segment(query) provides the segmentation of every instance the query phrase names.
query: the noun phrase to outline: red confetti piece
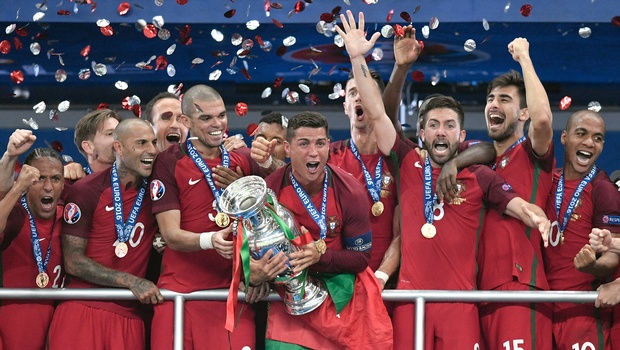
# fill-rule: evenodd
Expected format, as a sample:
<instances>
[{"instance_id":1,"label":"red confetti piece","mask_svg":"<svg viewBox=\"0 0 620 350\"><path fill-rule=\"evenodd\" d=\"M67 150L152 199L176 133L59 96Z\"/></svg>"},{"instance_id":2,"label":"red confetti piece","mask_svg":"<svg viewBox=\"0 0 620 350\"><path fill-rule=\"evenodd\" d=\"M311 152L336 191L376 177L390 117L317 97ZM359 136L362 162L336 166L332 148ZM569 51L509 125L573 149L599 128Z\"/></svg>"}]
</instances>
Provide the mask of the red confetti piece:
<instances>
[{"instance_id":1,"label":"red confetti piece","mask_svg":"<svg viewBox=\"0 0 620 350\"><path fill-rule=\"evenodd\" d=\"M342 8L340 7L342 6L337 6L333 9L332 9L331 13L334 17L338 17L340 14Z\"/></svg>"},{"instance_id":2,"label":"red confetti piece","mask_svg":"<svg viewBox=\"0 0 620 350\"><path fill-rule=\"evenodd\" d=\"M188 46L192 44L193 40L191 37L188 37L181 40L181 44Z\"/></svg>"},{"instance_id":3,"label":"red confetti piece","mask_svg":"<svg viewBox=\"0 0 620 350\"><path fill-rule=\"evenodd\" d=\"M210 68L214 68L214 67L223 63L224 62L220 60L220 61L215 62Z\"/></svg>"},{"instance_id":4,"label":"red confetti piece","mask_svg":"<svg viewBox=\"0 0 620 350\"><path fill-rule=\"evenodd\" d=\"M38 40L45 40L48 36L49 35L45 32L40 32L35 35L35 38Z\"/></svg>"},{"instance_id":5,"label":"red confetti piece","mask_svg":"<svg viewBox=\"0 0 620 350\"><path fill-rule=\"evenodd\" d=\"M258 125L255 123L250 123L246 128L246 133L251 137L253 137L256 133L258 129Z\"/></svg>"},{"instance_id":6,"label":"red confetti piece","mask_svg":"<svg viewBox=\"0 0 620 350\"><path fill-rule=\"evenodd\" d=\"M489 40L491 36L490 35L488 36L480 42L480 45L484 43Z\"/></svg>"},{"instance_id":7,"label":"red confetti piece","mask_svg":"<svg viewBox=\"0 0 620 350\"><path fill-rule=\"evenodd\" d=\"M270 2L269 0L265 0L264 7L264 11L267 13L271 12L270 11Z\"/></svg>"},{"instance_id":8,"label":"red confetti piece","mask_svg":"<svg viewBox=\"0 0 620 350\"><path fill-rule=\"evenodd\" d=\"M256 34L255 39L259 45L260 46L264 46L264 42L260 36L257 35Z\"/></svg>"},{"instance_id":9,"label":"red confetti piece","mask_svg":"<svg viewBox=\"0 0 620 350\"><path fill-rule=\"evenodd\" d=\"M386 20L388 22L390 22L391 21L393 17L394 11L392 8L388 13Z\"/></svg>"},{"instance_id":10,"label":"red confetti piece","mask_svg":"<svg viewBox=\"0 0 620 350\"><path fill-rule=\"evenodd\" d=\"M141 117L141 106L138 104L136 104L132 106L131 109L134 115L135 116L139 118Z\"/></svg>"},{"instance_id":11,"label":"red confetti piece","mask_svg":"<svg viewBox=\"0 0 620 350\"><path fill-rule=\"evenodd\" d=\"M23 82L24 80L24 76L23 72L19 70L15 70L10 73L10 77L13 82L17 84L19 84Z\"/></svg>"},{"instance_id":12,"label":"red confetti piece","mask_svg":"<svg viewBox=\"0 0 620 350\"><path fill-rule=\"evenodd\" d=\"M276 19L272 19L272 21L276 27L281 28L283 28L283 24L277 20Z\"/></svg>"},{"instance_id":13,"label":"red confetti piece","mask_svg":"<svg viewBox=\"0 0 620 350\"><path fill-rule=\"evenodd\" d=\"M331 23L334 19L334 15L331 13L322 13L320 17L320 20L325 22L327 23Z\"/></svg>"},{"instance_id":14,"label":"red confetti piece","mask_svg":"<svg viewBox=\"0 0 620 350\"><path fill-rule=\"evenodd\" d=\"M417 40L420 46L420 54L424 49L425 45L423 41L421 40Z\"/></svg>"},{"instance_id":15,"label":"red confetti piece","mask_svg":"<svg viewBox=\"0 0 620 350\"><path fill-rule=\"evenodd\" d=\"M279 77L275 79L273 85L276 88L280 87L283 80L283 77Z\"/></svg>"},{"instance_id":16,"label":"red confetti piece","mask_svg":"<svg viewBox=\"0 0 620 350\"><path fill-rule=\"evenodd\" d=\"M11 44L8 40L4 40L0 42L0 53L4 54L8 54L10 52L11 48Z\"/></svg>"},{"instance_id":17,"label":"red confetti piece","mask_svg":"<svg viewBox=\"0 0 620 350\"><path fill-rule=\"evenodd\" d=\"M421 5L418 5L414 10L412 14L416 14L421 8Z\"/></svg>"},{"instance_id":18,"label":"red confetti piece","mask_svg":"<svg viewBox=\"0 0 620 350\"><path fill-rule=\"evenodd\" d=\"M89 55L90 51L92 46L88 45L86 46L81 50L80 55L84 57L90 56Z\"/></svg>"},{"instance_id":19,"label":"red confetti piece","mask_svg":"<svg viewBox=\"0 0 620 350\"><path fill-rule=\"evenodd\" d=\"M162 70L166 68L168 64L168 62L167 58L162 55L161 55L157 57L156 61L155 70Z\"/></svg>"},{"instance_id":20,"label":"red confetti piece","mask_svg":"<svg viewBox=\"0 0 620 350\"><path fill-rule=\"evenodd\" d=\"M305 101L307 105L312 106L313 106L320 103L320 100L318 96L314 94L310 94L305 97Z\"/></svg>"},{"instance_id":21,"label":"red confetti piece","mask_svg":"<svg viewBox=\"0 0 620 350\"><path fill-rule=\"evenodd\" d=\"M130 96L126 96L122 101L121 105L124 110L129 110L133 107L130 105L130 101L131 97Z\"/></svg>"},{"instance_id":22,"label":"red confetti piece","mask_svg":"<svg viewBox=\"0 0 620 350\"><path fill-rule=\"evenodd\" d=\"M144 27L143 32L144 36L150 39L154 38L157 34L157 28L152 24L148 24Z\"/></svg>"},{"instance_id":23,"label":"red confetti piece","mask_svg":"<svg viewBox=\"0 0 620 350\"><path fill-rule=\"evenodd\" d=\"M403 37L404 35L404 31L403 27L398 24L396 24L393 26L394 34L396 37Z\"/></svg>"},{"instance_id":24,"label":"red confetti piece","mask_svg":"<svg viewBox=\"0 0 620 350\"><path fill-rule=\"evenodd\" d=\"M276 51L276 55L278 56L282 56L287 52L288 48L285 46L280 46Z\"/></svg>"},{"instance_id":25,"label":"red confetti piece","mask_svg":"<svg viewBox=\"0 0 620 350\"><path fill-rule=\"evenodd\" d=\"M411 22L411 17L408 12L404 11L400 13L400 17L407 22Z\"/></svg>"},{"instance_id":26,"label":"red confetti piece","mask_svg":"<svg viewBox=\"0 0 620 350\"><path fill-rule=\"evenodd\" d=\"M182 5L183 5L187 4L188 0L176 0L177 4Z\"/></svg>"},{"instance_id":27,"label":"red confetti piece","mask_svg":"<svg viewBox=\"0 0 620 350\"><path fill-rule=\"evenodd\" d=\"M57 15L63 16L67 16L71 15L71 12L67 10L58 10L57 13Z\"/></svg>"},{"instance_id":28,"label":"red confetti piece","mask_svg":"<svg viewBox=\"0 0 620 350\"><path fill-rule=\"evenodd\" d=\"M23 28L19 28L15 30L15 33L20 36L24 37L28 35L28 31L25 28L21 27Z\"/></svg>"},{"instance_id":29,"label":"red confetti piece","mask_svg":"<svg viewBox=\"0 0 620 350\"><path fill-rule=\"evenodd\" d=\"M104 102L101 102L97 107L96 109L99 110L105 109L109 109L109 104Z\"/></svg>"},{"instance_id":30,"label":"red confetti piece","mask_svg":"<svg viewBox=\"0 0 620 350\"><path fill-rule=\"evenodd\" d=\"M328 74L328 76L331 76L334 71L337 67L335 64L330 70Z\"/></svg>"},{"instance_id":31,"label":"red confetti piece","mask_svg":"<svg viewBox=\"0 0 620 350\"><path fill-rule=\"evenodd\" d=\"M275 2L271 4L271 8L277 9L281 9L283 8L281 4L277 2Z\"/></svg>"},{"instance_id":32,"label":"red confetti piece","mask_svg":"<svg viewBox=\"0 0 620 350\"><path fill-rule=\"evenodd\" d=\"M611 23L615 26L620 27L620 16L616 16L612 18Z\"/></svg>"},{"instance_id":33,"label":"red confetti piece","mask_svg":"<svg viewBox=\"0 0 620 350\"><path fill-rule=\"evenodd\" d=\"M532 10L532 6L528 4L524 4L526 5L522 5L520 9L520 12L523 17L529 17L531 13Z\"/></svg>"},{"instance_id":34,"label":"red confetti piece","mask_svg":"<svg viewBox=\"0 0 620 350\"><path fill-rule=\"evenodd\" d=\"M13 44L16 50L21 50L23 46L21 41L18 37L14 37L13 40Z\"/></svg>"},{"instance_id":35,"label":"red confetti piece","mask_svg":"<svg viewBox=\"0 0 620 350\"><path fill-rule=\"evenodd\" d=\"M302 12L305 8L305 3L301 1L299 1L295 4L294 9L296 13L298 13Z\"/></svg>"},{"instance_id":36,"label":"red confetti piece","mask_svg":"<svg viewBox=\"0 0 620 350\"><path fill-rule=\"evenodd\" d=\"M126 15L129 11L131 6L129 3L130 2L123 2L119 4L117 11L120 16L122 16Z\"/></svg>"},{"instance_id":37,"label":"red confetti piece","mask_svg":"<svg viewBox=\"0 0 620 350\"><path fill-rule=\"evenodd\" d=\"M242 75L248 80L251 80L251 77L247 69L243 68L241 70Z\"/></svg>"},{"instance_id":38,"label":"red confetti piece","mask_svg":"<svg viewBox=\"0 0 620 350\"><path fill-rule=\"evenodd\" d=\"M414 81L419 82L423 82L425 77L424 78L424 73L418 70L416 70L412 72L411 76Z\"/></svg>"},{"instance_id":39,"label":"red confetti piece","mask_svg":"<svg viewBox=\"0 0 620 350\"><path fill-rule=\"evenodd\" d=\"M232 9L230 10L225 12L224 15L227 18L231 18L235 15L236 11L236 9Z\"/></svg>"},{"instance_id":40,"label":"red confetti piece","mask_svg":"<svg viewBox=\"0 0 620 350\"><path fill-rule=\"evenodd\" d=\"M565 110L569 108L571 104L572 100L571 97L567 96L563 97L565 98L562 98L559 105L561 110Z\"/></svg>"},{"instance_id":41,"label":"red confetti piece","mask_svg":"<svg viewBox=\"0 0 620 350\"><path fill-rule=\"evenodd\" d=\"M108 26L102 27L100 27L100 31L104 36L108 36L108 37L113 35L114 33L114 32L113 28L109 25Z\"/></svg>"},{"instance_id":42,"label":"red confetti piece","mask_svg":"<svg viewBox=\"0 0 620 350\"><path fill-rule=\"evenodd\" d=\"M63 151L63 146L61 142L56 140L50 143L51 148L60 153Z\"/></svg>"},{"instance_id":43,"label":"red confetti piece","mask_svg":"<svg viewBox=\"0 0 620 350\"><path fill-rule=\"evenodd\" d=\"M248 106L247 104L243 102L240 102L236 104L235 108L235 112L237 115L242 117L243 116L247 115L248 111Z\"/></svg>"}]
</instances>

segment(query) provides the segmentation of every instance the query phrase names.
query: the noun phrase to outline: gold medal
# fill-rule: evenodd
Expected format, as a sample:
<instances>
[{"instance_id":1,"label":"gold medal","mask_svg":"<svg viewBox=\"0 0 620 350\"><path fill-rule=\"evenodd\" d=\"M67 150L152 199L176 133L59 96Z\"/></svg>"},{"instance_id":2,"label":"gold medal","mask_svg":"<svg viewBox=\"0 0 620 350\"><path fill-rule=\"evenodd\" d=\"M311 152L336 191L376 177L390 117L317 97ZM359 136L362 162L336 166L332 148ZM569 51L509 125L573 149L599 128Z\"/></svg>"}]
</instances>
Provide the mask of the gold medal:
<instances>
[{"instance_id":1,"label":"gold medal","mask_svg":"<svg viewBox=\"0 0 620 350\"><path fill-rule=\"evenodd\" d=\"M422 225L421 232L424 237L429 239L433 238L436 234L436 230L435 226L429 223L425 223L423 226Z\"/></svg>"},{"instance_id":2,"label":"gold medal","mask_svg":"<svg viewBox=\"0 0 620 350\"><path fill-rule=\"evenodd\" d=\"M220 212L216 215L215 220L215 222L218 227L223 228L227 227L230 223L230 219L228 215L224 213Z\"/></svg>"},{"instance_id":3,"label":"gold medal","mask_svg":"<svg viewBox=\"0 0 620 350\"><path fill-rule=\"evenodd\" d=\"M380 201L376 202L372 205L371 211L373 215L373 216L377 217L381 215L382 214L384 210L384 206L382 202Z\"/></svg>"},{"instance_id":4,"label":"gold medal","mask_svg":"<svg viewBox=\"0 0 620 350\"><path fill-rule=\"evenodd\" d=\"M35 280L36 284L39 288L45 288L49 282L49 277L47 273L46 272L42 272L38 274Z\"/></svg>"},{"instance_id":5,"label":"gold medal","mask_svg":"<svg viewBox=\"0 0 620 350\"><path fill-rule=\"evenodd\" d=\"M118 258L122 258L126 256L128 252L128 248L127 244L123 242L119 242L115 248L115 254Z\"/></svg>"},{"instance_id":6,"label":"gold medal","mask_svg":"<svg viewBox=\"0 0 620 350\"><path fill-rule=\"evenodd\" d=\"M321 239L320 239L316 241L315 242L315 247L318 253L322 255L323 254L325 253L327 248L326 245L325 241Z\"/></svg>"},{"instance_id":7,"label":"gold medal","mask_svg":"<svg viewBox=\"0 0 620 350\"><path fill-rule=\"evenodd\" d=\"M564 243L564 236L563 232L560 232L560 242L562 246Z\"/></svg>"}]
</instances>

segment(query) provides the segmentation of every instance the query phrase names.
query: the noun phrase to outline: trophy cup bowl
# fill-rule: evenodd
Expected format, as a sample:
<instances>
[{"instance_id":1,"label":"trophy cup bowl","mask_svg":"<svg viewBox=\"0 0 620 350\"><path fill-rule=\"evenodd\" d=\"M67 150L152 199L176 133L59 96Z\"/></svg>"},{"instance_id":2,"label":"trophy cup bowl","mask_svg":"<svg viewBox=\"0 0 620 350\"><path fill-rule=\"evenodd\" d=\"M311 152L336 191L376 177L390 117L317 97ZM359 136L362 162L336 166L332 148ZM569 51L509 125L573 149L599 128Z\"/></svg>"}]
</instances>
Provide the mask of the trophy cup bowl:
<instances>
[{"instance_id":1,"label":"trophy cup bowl","mask_svg":"<svg viewBox=\"0 0 620 350\"><path fill-rule=\"evenodd\" d=\"M295 238L301 235L299 227L291 213L284 207L279 204L274 192L267 188L265 181L259 176L244 176L231 183L223 192L219 201L219 206L222 212L230 216L244 227L248 243L251 257L258 260L271 249L275 255L283 251L286 256L300 249L291 242L285 235L285 229L289 228ZM289 264L287 268L271 282L285 287L285 291L283 301L287 312L292 315L300 315L308 313L319 307L329 294L321 281L302 272L294 273ZM287 227L283 228L272 215L276 214ZM273 210L266 205L269 201Z\"/></svg>"}]
</instances>

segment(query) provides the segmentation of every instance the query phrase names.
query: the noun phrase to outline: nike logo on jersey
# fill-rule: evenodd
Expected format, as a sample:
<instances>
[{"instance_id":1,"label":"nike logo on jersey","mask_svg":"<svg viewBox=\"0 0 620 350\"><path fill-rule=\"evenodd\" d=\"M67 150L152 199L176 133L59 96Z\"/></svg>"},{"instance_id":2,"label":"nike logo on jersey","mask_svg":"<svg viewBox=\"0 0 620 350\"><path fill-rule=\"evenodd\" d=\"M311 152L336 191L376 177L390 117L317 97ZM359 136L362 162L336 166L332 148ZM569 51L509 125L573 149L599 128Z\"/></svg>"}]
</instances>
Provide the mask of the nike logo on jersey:
<instances>
[{"instance_id":1,"label":"nike logo on jersey","mask_svg":"<svg viewBox=\"0 0 620 350\"><path fill-rule=\"evenodd\" d=\"M419 161L416 161L414 164L414 166L418 168L422 168L422 167Z\"/></svg>"},{"instance_id":2,"label":"nike logo on jersey","mask_svg":"<svg viewBox=\"0 0 620 350\"><path fill-rule=\"evenodd\" d=\"M188 182L190 186L192 186L196 184L202 180L200 178L196 180L194 180L190 178Z\"/></svg>"},{"instance_id":3,"label":"nike logo on jersey","mask_svg":"<svg viewBox=\"0 0 620 350\"><path fill-rule=\"evenodd\" d=\"M110 211L114 210L114 207L112 206L113 207L107 206L105 208L106 211Z\"/></svg>"}]
</instances>

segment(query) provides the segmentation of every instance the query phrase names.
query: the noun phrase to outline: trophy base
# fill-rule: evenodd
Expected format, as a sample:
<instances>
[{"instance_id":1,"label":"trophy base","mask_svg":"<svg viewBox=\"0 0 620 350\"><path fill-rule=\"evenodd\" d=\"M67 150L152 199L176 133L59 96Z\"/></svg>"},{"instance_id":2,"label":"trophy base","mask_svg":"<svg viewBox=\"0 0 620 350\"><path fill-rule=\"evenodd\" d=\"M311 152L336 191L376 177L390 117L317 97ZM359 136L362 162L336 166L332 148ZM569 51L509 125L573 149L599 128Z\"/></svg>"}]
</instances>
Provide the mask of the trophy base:
<instances>
[{"instance_id":1,"label":"trophy base","mask_svg":"<svg viewBox=\"0 0 620 350\"><path fill-rule=\"evenodd\" d=\"M304 290L306 295L301 296L301 291L297 288L297 293L289 291L288 287L283 301L284 302L285 310L292 315L301 315L306 314L314 310L320 306L328 296L327 290L321 281L313 277L307 277L307 278Z\"/></svg>"}]
</instances>

